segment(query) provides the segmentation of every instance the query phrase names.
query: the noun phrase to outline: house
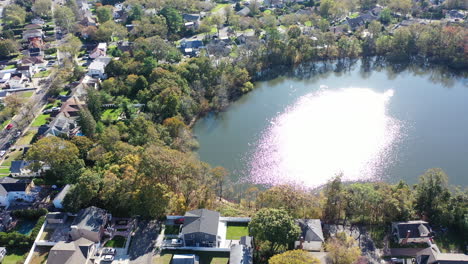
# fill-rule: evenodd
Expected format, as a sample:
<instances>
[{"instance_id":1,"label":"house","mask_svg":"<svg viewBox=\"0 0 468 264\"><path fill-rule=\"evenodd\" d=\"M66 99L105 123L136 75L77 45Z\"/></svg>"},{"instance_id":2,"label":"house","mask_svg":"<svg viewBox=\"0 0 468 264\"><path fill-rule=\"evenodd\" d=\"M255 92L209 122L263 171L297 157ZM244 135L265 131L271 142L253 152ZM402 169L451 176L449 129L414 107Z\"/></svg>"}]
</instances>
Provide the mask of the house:
<instances>
[{"instance_id":1,"label":"house","mask_svg":"<svg viewBox=\"0 0 468 264\"><path fill-rule=\"evenodd\" d=\"M41 48L37 47L32 47L34 48L29 48L26 53L27 56L32 57L43 57L44 55L43 50L42 52Z\"/></svg>"},{"instance_id":2,"label":"house","mask_svg":"<svg viewBox=\"0 0 468 264\"><path fill-rule=\"evenodd\" d=\"M82 101L78 98L76 96L72 96L63 103L60 109L60 113L62 113L66 117L77 117L79 116L79 112L82 110L86 103Z\"/></svg>"},{"instance_id":3,"label":"house","mask_svg":"<svg viewBox=\"0 0 468 264\"><path fill-rule=\"evenodd\" d=\"M33 18L31 21L32 24L36 24L43 25L45 24L45 21L41 18Z\"/></svg>"},{"instance_id":4,"label":"house","mask_svg":"<svg viewBox=\"0 0 468 264\"><path fill-rule=\"evenodd\" d=\"M7 252L5 247L0 247L0 262L2 261L5 256Z\"/></svg>"},{"instance_id":5,"label":"house","mask_svg":"<svg viewBox=\"0 0 468 264\"><path fill-rule=\"evenodd\" d=\"M109 57L97 57L90 65L89 64L87 76L88 75L94 78L105 79L107 78L107 75L105 73L105 68L109 63L111 60L111 58Z\"/></svg>"},{"instance_id":6,"label":"house","mask_svg":"<svg viewBox=\"0 0 468 264\"><path fill-rule=\"evenodd\" d=\"M295 241L295 248L302 249L308 251L321 251L323 241L325 241L322 229L321 222L319 219L300 219L295 222L300 226L301 232L301 236L299 241Z\"/></svg>"},{"instance_id":7,"label":"house","mask_svg":"<svg viewBox=\"0 0 468 264\"><path fill-rule=\"evenodd\" d=\"M182 16L183 18L185 27L189 28L198 29L200 24L201 19L201 15L199 14L183 14Z\"/></svg>"},{"instance_id":8,"label":"house","mask_svg":"<svg viewBox=\"0 0 468 264\"><path fill-rule=\"evenodd\" d=\"M45 130L43 134L43 135L48 136L59 136L63 135L68 136L72 136L78 133L79 132L79 128L77 124L76 118L66 117L63 113L59 113L52 122L48 125L47 130L46 128L42 129ZM40 135L39 131L38 132Z\"/></svg>"},{"instance_id":9,"label":"house","mask_svg":"<svg viewBox=\"0 0 468 264\"><path fill-rule=\"evenodd\" d=\"M39 57L31 57L23 58L20 62L21 65L29 66L33 66L33 71L37 70L39 68L45 67L46 65L46 61L42 58L44 57L37 56Z\"/></svg>"},{"instance_id":10,"label":"house","mask_svg":"<svg viewBox=\"0 0 468 264\"><path fill-rule=\"evenodd\" d=\"M21 73L14 73L16 74L11 74L11 76L7 84L10 90L11 89L16 89L25 88L25 84L26 80L25 76Z\"/></svg>"},{"instance_id":11,"label":"house","mask_svg":"<svg viewBox=\"0 0 468 264\"><path fill-rule=\"evenodd\" d=\"M193 56L195 56L199 54L200 49L204 48L203 42L200 40L183 40L180 48L184 55Z\"/></svg>"},{"instance_id":12,"label":"house","mask_svg":"<svg viewBox=\"0 0 468 264\"><path fill-rule=\"evenodd\" d=\"M107 43L99 43L93 50L90 54L89 57L93 59L95 59L99 57L104 57L106 56L107 48Z\"/></svg>"},{"instance_id":13,"label":"house","mask_svg":"<svg viewBox=\"0 0 468 264\"><path fill-rule=\"evenodd\" d=\"M23 65L25 66L18 66L16 69L17 72L22 74L26 77L28 78L32 78L33 74L34 74L33 69L33 67L28 65Z\"/></svg>"},{"instance_id":14,"label":"house","mask_svg":"<svg viewBox=\"0 0 468 264\"><path fill-rule=\"evenodd\" d=\"M35 177L39 176L47 170L50 168L48 166L44 166L40 169L38 171L34 171L29 168L29 167L33 162L29 161L19 160L15 161L11 162L10 172L11 176L16 177Z\"/></svg>"},{"instance_id":15,"label":"house","mask_svg":"<svg viewBox=\"0 0 468 264\"><path fill-rule=\"evenodd\" d=\"M244 17L249 15L251 10L247 7L244 7L244 8L237 12L236 11L236 15L243 16L244 16Z\"/></svg>"},{"instance_id":16,"label":"house","mask_svg":"<svg viewBox=\"0 0 468 264\"><path fill-rule=\"evenodd\" d=\"M43 33L42 29L31 29L23 31L23 40L28 40L34 38L43 38Z\"/></svg>"},{"instance_id":17,"label":"house","mask_svg":"<svg viewBox=\"0 0 468 264\"><path fill-rule=\"evenodd\" d=\"M34 187L34 183L32 181L20 179L16 179L9 177L5 177L0 180L0 206L5 206L3 207L8 208L13 201L33 202L36 198L36 194L31 191Z\"/></svg>"},{"instance_id":18,"label":"house","mask_svg":"<svg viewBox=\"0 0 468 264\"><path fill-rule=\"evenodd\" d=\"M465 14L462 10L450 10L449 12L448 10L446 17L452 19L464 19L466 15Z\"/></svg>"},{"instance_id":19,"label":"house","mask_svg":"<svg viewBox=\"0 0 468 264\"><path fill-rule=\"evenodd\" d=\"M54 245L51 249L48 255L47 264L74 264L76 263L85 264L95 263L92 259L96 250L96 246L94 242L89 240L85 238L80 238L76 240L69 242L61 241Z\"/></svg>"},{"instance_id":20,"label":"house","mask_svg":"<svg viewBox=\"0 0 468 264\"><path fill-rule=\"evenodd\" d=\"M398 243L402 244L411 243L426 243L431 241L432 234L432 230L427 222L419 220L415 221L401 222L392 222L392 233L396 238Z\"/></svg>"},{"instance_id":21,"label":"house","mask_svg":"<svg viewBox=\"0 0 468 264\"><path fill-rule=\"evenodd\" d=\"M198 264L199 262L199 258L197 255L193 254L174 254L172 258L171 264Z\"/></svg>"},{"instance_id":22,"label":"house","mask_svg":"<svg viewBox=\"0 0 468 264\"><path fill-rule=\"evenodd\" d=\"M182 237L184 241L185 247L219 247L220 245L221 239L218 235L218 229L220 214L217 212L205 209L198 209L187 212L184 217L184 225L181 232Z\"/></svg>"},{"instance_id":23,"label":"house","mask_svg":"<svg viewBox=\"0 0 468 264\"><path fill-rule=\"evenodd\" d=\"M239 244L232 245L230 252L229 263L232 264L252 264L253 262L253 238L249 236L244 236L240 238Z\"/></svg>"},{"instance_id":24,"label":"house","mask_svg":"<svg viewBox=\"0 0 468 264\"><path fill-rule=\"evenodd\" d=\"M53 201L53 204L56 208L61 209L63 208L63 202L64 198L69 191L72 185L68 184L63 187L63 188L56 196Z\"/></svg>"},{"instance_id":25,"label":"house","mask_svg":"<svg viewBox=\"0 0 468 264\"><path fill-rule=\"evenodd\" d=\"M47 225L48 224L63 224L65 223L67 219L67 215L66 213L58 212L49 212L46 216Z\"/></svg>"},{"instance_id":26,"label":"house","mask_svg":"<svg viewBox=\"0 0 468 264\"><path fill-rule=\"evenodd\" d=\"M9 72L2 72L4 71L0 72L0 83L6 83L10 80L11 76L11 73Z\"/></svg>"},{"instance_id":27,"label":"house","mask_svg":"<svg viewBox=\"0 0 468 264\"><path fill-rule=\"evenodd\" d=\"M75 218L71 226L70 236L74 240L85 238L91 241L98 243L100 242L105 233L105 227L111 219L111 215L104 210L93 206L80 210L78 214Z\"/></svg>"},{"instance_id":28,"label":"house","mask_svg":"<svg viewBox=\"0 0 468 264\"><path fill-rule=\"evenodd\" d=\"M468 264L468 255L464 254L445 253L441 253L437 246L434 245L424 249L416 253L415 264Z\"/></svg>"}]
</instances>

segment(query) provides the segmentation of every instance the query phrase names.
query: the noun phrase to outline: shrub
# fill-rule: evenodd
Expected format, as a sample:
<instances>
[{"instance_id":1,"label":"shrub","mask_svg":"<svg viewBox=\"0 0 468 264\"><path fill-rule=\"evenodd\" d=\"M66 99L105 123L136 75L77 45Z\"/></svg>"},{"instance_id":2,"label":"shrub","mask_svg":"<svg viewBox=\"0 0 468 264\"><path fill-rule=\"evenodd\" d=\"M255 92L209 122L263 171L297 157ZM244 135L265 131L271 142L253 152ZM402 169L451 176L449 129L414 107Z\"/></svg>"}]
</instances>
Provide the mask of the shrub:
<instances>
[{"instance_id":1,"label":"shrub","mask_svg":"<svg viewBox=\"0 0 468 264\"><path fill-rule=\"evenodd\" d=\"M38 209L28 209L18 210L12 211L12 216L19 218L31 220L34 220L38 218L47 214L48 212L48 210L44 208L40 208Z\"/></svg>"}]
</instances>

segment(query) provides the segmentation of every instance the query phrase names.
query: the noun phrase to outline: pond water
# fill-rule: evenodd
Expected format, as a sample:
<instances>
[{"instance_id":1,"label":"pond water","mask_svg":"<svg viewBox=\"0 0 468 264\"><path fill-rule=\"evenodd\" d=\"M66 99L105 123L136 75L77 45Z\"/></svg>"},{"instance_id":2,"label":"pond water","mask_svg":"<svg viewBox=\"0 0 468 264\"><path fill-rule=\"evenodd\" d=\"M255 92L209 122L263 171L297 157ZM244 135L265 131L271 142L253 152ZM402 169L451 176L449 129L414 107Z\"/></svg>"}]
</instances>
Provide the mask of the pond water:
<instances>
[{"instance_id":1,"label":"pond water","mask_svg":"<svg viewBox=\"0 0 468 264\"><path fill-rule=\"evenodd\" d=\"M412 65L404 67L386 66L376 60L372 60L341 63L323 63L303 66L293 72L269 81L257 82L255 90L236 101L224 112L207 116L196 123L193 130L200 143L199 157L213 166L223 166L230 172L232 181L244 181L262 184L294 183L312 187L322 185L335 175L342 174L345 180L381 180L396 182L401 179L414 184L420 175L430 168L442 168L449 176L450 184L468 186L468 78L435 68Z\"/></svg>"}]
</instances>

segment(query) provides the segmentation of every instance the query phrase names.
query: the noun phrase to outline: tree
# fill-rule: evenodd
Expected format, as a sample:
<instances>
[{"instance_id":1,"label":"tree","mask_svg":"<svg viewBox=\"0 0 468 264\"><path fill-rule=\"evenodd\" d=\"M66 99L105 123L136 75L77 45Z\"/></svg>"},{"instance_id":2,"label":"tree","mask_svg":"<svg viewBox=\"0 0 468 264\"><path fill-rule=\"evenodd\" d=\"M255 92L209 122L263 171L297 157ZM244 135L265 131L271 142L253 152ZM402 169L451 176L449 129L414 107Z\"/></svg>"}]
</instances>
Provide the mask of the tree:
<instances>
[{"instance_id":1,"label":"tree","mask_svg":"<svg viewBox=\"0 0 468 264\"><path fill-rule=\"evenodd\" d=\"M335 5L335 1L333 0L322 0L320 3L320 14L323 18L327 18L330 16Z\"/></svg>"},{"instance_id":2,"label":"tree","mask_svg":"<svg viewBox=\"0 0 468 264\"><path fill-rule=\"evenodd\" d=\"M52 1L50 0L36 0L32 7L33 12L37 15L43 17L50 17L52 14Z\"/></svg>"},{"instance_id":3,"label":"tree","mask_svg":"<svg viewBox=\"0 0 468 264\"><path fill-rule=\"evenodd\" d=\"M13 54L18 52L19 50L19 45L15 40L9 39L0 39L0 57L4 58L5 57L11 56Z\"/></svg>"},{"instance_id":4,"label":"tree","mask_svg":"<svg viewBox=\"0 0 468 264\"><path fill-rule=\"evenodd\" d=\"M174 34L178 33L181 28L183 24L183 19L181 15L176 9L170 7L166 7L161 10L161 15L165 17L168 28L169 33Z\"/></svg>"},{"instance_id":5,"label":"tree","mask_svg":"<svg viewBox=\"0 0 468 264\"><path fill-rule=\"evenodd\" d=\"M79 150L74 144L66 140L53 136L43 138L33 144L27 153L27 159L30 160L35 161L32 165L32 169L36 171L42 167L41 161L42 162L50 166L50 175L48 175L49 179L61 183L74 183L80 174L81 169L84 165L84 161L79 158Z\"/></svg>"},{"instance_id":6,"label":"tree","mask_svg":"<svg viewBox=\"0 0 468 264\"><path fill-rule=\"evenodd\" d=\"M327 256L331 264L351 264L355 262L361 256L361 251L359 247L355 245L355 240L351 237L347 235L343 232L344 233L337 233L336 236L329 239L326 244L325 247L328 253Z\"/></svg>"},{"instance_id":7,"label":"tree","mask_svg":"<svg viewBox=\"0 0 468 264\"><path fill-rule=\"evenodd\" d=\"M139 194L137 196L138 205L134 209L134 215L139 215L144 218L149 219L156 219L161 217L165 215L170 199L170 193L167 186L163 184L157 183L149 183L143 185L140 190Z\"/></svg>"},{"instance_id":8,"label":"tree","mask_svg":"<svg viewBox=\"0 0 468 264\"><path fill-rule=\"evenodd\" d=\"M100 93L100 92L93 88L88 88L87 91L87 96L86 101L88 109L95 121L99 121L101 119L102 109L102 105L103 105L102 101L102 97Z\"/></svg>"},{"instance_id":9,"label":"tree","mask_svg":"<svg viewBox=\"0 0 468 264\"><path fill-rule=\"evenodd\" d=\"M301 30L298 26L294 25L294 26L289 27L288 32L288 36L290 39L294 39L298 38L301 34Z\"/></svg>"},{"instance_id":10,"label":"tree","mask_svg":"<svg viewBox=\"0 0 468 264\"><path fill-rule=\"evenodd\" d=\"M291 250L285 252L281 254L276 255L272 257L268 260L268 264L320 264L320 260L319 260L313 256L312 256L307 252L303 250Z\"/></svg>"},{"instance_id":11,"label":"tree","mask_svg":"<svg viewBox=\"0 0 468 264\"><path fill-rule=\"evenodd\" d=\"M16 4L9 4L4 8L3 13L3 19L4 23L10 26L16 26L24 24L26 19L26 12L24 8Z\"/></svg>"},{"instance_id":12,"label":"tree","mask_svg":"<svg viewBox=\"0 0 468 264\"><path fill-rule=\"evenodd\" d=\"M341 174L336 177L328 182L325 188L325 192L326 202L324 210L324 218L326 222L335 222L341 218L342 204L341 206L343 195L343 189L341 181Z\"/></svg>"},{"instance_id":13,"label":"tree","mask_svg":"<svg viewBox=\"0 0 468 264\"><path fill-rule=\"evenodd\" d=\"M383 24L387 24L391 22L392 17L390 9L386 8L384 8L381 12L380 16L380 20Z\"/></svg>"},{"instance_id":14,"label":"tree","mask_svg":"<svg viewBox=\"0 0 468 264\"><path fill-rule=\"evenodd\" d=\"M109 5L104 5L106 6L100 6L96 8L96 14L98 18L99 23L103 23L112 19L113 17L113 12L112 14L113 7Z\"/></svg>"},{"instance_id":15,"label":"tree","mask_svg":"<svg viewBox=\"0 0 468 264\"><path fill-rule=\"evenodd\" d=\"M77 37L71 34L68 34L64 39L65 42L60 46L59 45L59 50L65 53L67 53L73 58L75 58L81 49L82 45L82 44L81 40Z\"/></svg>"},{"instance_id":16,"label":"tree","mask_svg":"<svg viewBox=\"0 0 468 264\"><path fill-rule=\"evenodd\" d=\"M63 202L65 210L73 212L76 212L83 208L90 206L92 201L96 199L102 183L102 179L101 175L91 170L87 169L81 174L77 180L77 183L72 187L64 198Z\"/></svg>"},{"instance_id":17,"label":"tree","mask_svg":"<svg viewBox=\"0 0 468 264\"><path fill-rule=\"evenodd\" d=\"M95 35L96 40L101 41L111 41L113 37L115 37L119 39L123 39L127 34L127 31L125 27L119 24L118 24L111 20L109 20L99 26L98 30L96 32L96 37Z\"/></svg>"},{"instance_id":18,"label":"tree","mask_svg":"<svg viewBox=\"0 0 468 264\"><path fill-rule=\"evenodd\" d=\"M72 143L76 145L76 146L79 150L79 155L81 159L86 160L88 152L90 151L94 144L94 143L92 140L85 136L74 136L71 141Z\"/></svg>"},{"instance_id":19,"label":"tree","mask_svg":"<svg viewBox=\"0 0 468 264\"><path fill-rule=\"evenodd\" d=\"M58 6L54 8L54 17L56 25L58 26L67 32L71 31L75 25L75 21L76 21L75 15L72 10L69 7L65 6Z\"/></svg>"},{"instance_id":20,"label":"tree","mask_svg":"<svg viewBox=\"0 0 468 264\"><path fill-rule=\"evenodd\" d=\"M427 217L435 224L440 224L443 219L443 213L450 199L450 193L448 187L448 177L442 169L438 168L434 168L426 171L424 174L420 176L418 184L416 186L416 204L415 208L418 213Z\"/></svg>"},{"instance_id":21,"label":"tree","mask_svg":"<svg viewBox=\"0 0 468 264\"><path fill-rule=\"evenodd\" d=\"M93 117L89 110L85 108L84 108L79 111L79 115L78 124L80 127L83 134L88 137L93 138L95 134L96 128L96 122Z\"/></svg>"},{"instance_id":22,"label":"tree","mask_svg":"<svg viewBox=\"0 0 468 264\"><path fill-rule=\"evenodd\" d=\"M391 0L388 6L393 12L400 12L401 14L405 15L411 12L412 2L411 0Z\"/></svg>"},{"instance_id":23,"label":"tree","mask_svg":"<svg viewBox=\"0 0 468 264\"><path fill-rule=\"evenodd\" d=\"M249 225L250 234L260 241L270 243L270 253L278 252L282 248L298 239L300 232L299 226L295 224L294 219L289 215L287 211L280 209L263 208L254 215Z\"/></svg>"}]
</instances>

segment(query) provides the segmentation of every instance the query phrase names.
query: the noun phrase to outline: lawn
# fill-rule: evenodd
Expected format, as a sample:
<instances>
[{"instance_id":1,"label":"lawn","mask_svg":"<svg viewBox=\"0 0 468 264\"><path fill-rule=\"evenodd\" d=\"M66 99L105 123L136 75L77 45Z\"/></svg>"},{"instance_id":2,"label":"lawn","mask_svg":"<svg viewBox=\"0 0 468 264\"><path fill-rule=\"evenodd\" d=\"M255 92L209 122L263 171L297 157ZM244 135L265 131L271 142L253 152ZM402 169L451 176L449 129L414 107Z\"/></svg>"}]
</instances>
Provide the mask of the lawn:
<instances>
[{"instance_id":1,"label":"lawn","mask_svg":"<svg viewBox=\"0 0 468 264\"><path fill-rule=\"evenodd\" d=\"M312 21L307 21L303 24L305 24L305 26L311 27L312 25Z\"/></svg>"},{"instance_id":2,"label":"lawn","mask_svg":"<svg viewBox=\"0 0 468 264\"><path fill-rule=\"evenodd\" d=\"M0 168L0 174L10 174L10 168L8 167L3 167L5 168Z\"/></svg>"},{"instance_id":3,"label":"lawn","mask_svg":"<svg viewBox=\"0 0 468 264\"><path fill-rule=\"evenodd\" d=\"M34 93L34 91L26 91L21 93L21 97L26 98L27 98L31 97Z\"/></svg>"},{"instance_id":4,"label":"lawn","mask_svg":"<svg viewBox=\"0 0 468 264\"><path fill-rule=\"evenodd\" d=\"M68 95L69 93L69 91L63 91L59 93L59 95L64 96ZM57 99L56 103L58 101L59 102Z\"/></svg>"},{"instance_id":5,"label":"lawn","mask_svg":"<svg viewBox=\"0 0 468 264\"><path fill-rule=\"evenodd\" d=\"M4 70L12 69L16 68L16 65L12 64L13 65L9 65L4 68Z\"/></svg>"},{"instance_id":6,"label":"lawn","mask_svg":"<svg viewBox=\"0 0 468 264\"><path fill-rule=\"evenodd\" d=\"M33 138L36 133L36 131L29 130L17 141L16 145L29 145L31 142Z\"/></svg>"},{"instance_id":7,"label":"lawn","mask_svg":"<svg viewBox=\"0 0 468 264\"><path fill-rule=\"evenodd\" d=\"M165 228L165 232L163 232L167 235L177 235L179 234L180 226L178 225L166 225Z\"/></svg>"},{"instance_id":8,"label":"lawn","mask_svg":"<svg viewBox=\"0 0 468 264\"><path fill-rule=\"evenodd\" d=\"M18 250L14 249L16 250L9 250L9 251L1 263L4 264L12 264L23 263L27 256L28 250L22 251L23 250Z\"/></svg>"},{"instance_id":9,"label":"lawn","mask_svg":"<svg viewBox=\"0 0 468 264\"><path fill-rule=\"evenodd\" d=\"M177 252L171 251L166 251L162 252L160 257L154 259L154 264L170 264L173 254L195 254L199 256L199 264L225 264L229 263L229 253L221 252L200 252L186 251L178 250Z\"/></svg>"},{"instance_id":10,"label":"lawn","mask_svg":"<svg viewBox=\"0 0 468 264\"><path fill-rule=\"evenodd\" d=\"M268 9L263 12L266 16L267 15L272 14L272 11Z\"/></svg>"},{"instance_id":11,"label":"lawn","mask_svg":"<svg viewBox=\"0 0 468 264\"><path fill-rule=\"evenodd\" d=\"M31 126L36 127L38 127L47 123L47 120L50 116L50 114L42 114L37 117L36 118L31 125Z\"/></svg>"},{"instance_id":12,"label":"lawn","mask_svg":"<svg viewBox=\"0 0 468 264\"><path fill-rule=\"evenodd\" d=\"M2 123L2 130L4 128L9 124L11 120L8 119L6 120Z\"/></svg>"},{"instance_id":13,"label":"lawn","mask_svg":"<svg viewBox=\"0 0 468 264\"><path fill-rule=\"evenodd\" d=\"M216 7L215 7L210 11L212 12L216 12L227 6L231 5L227 3L223 4L219 3L221 4L217 4Z\"/></svg>"},{"instance_id":14,"label":"lawn","mask_svg":"<svg viewBox=\"0 0 468 264\"><path fill-rule=\"evenodd\" d=\"M12 161L17 159L22 155L23 151L16 150L16 151L6 154L8 157L8 158L4 160L4 162L0 165L3 166L10 167Z\"/></svg>"},{"instance_id":15,"label":"lawn","mask_svg":"<svg viewBox=\"0 0 468 264\"><path fill-rule=\"evenodd\" d=\"M449 230L444 233L441 232L437 232L435 237L434 240L435 242L443 253L458 252L463 252L466 237L459 233L452 231Z\"/></svg>"},{"instance_id":16,"label":"lawn","mask_svg":"<svg viewBox=\"0 0 468 264\"><path fill-rule=\"evenodd\" d=\"M106 247L119 248L123 248L125 245L126 240L125 237L121 236L115 236L114 238L108 241L105 245Z\"/></svg>"},{"instance_id":17,"label":"lawn","mask_svg":"<svg viewBox=\"0 0 468 264\"><path fill-rule=\"evenodd\" d=\"M45 70L47 71L40 71L35 74L34 74L33 78L43 78L49 76L50 72L50 70Z\"/></svg>"},{"instance_id":18,"label":"lawn","mask_svg":"<svg viewBox=\"0 0 468 264\"><path fill-rule=\"evenodd\" d=\"M102 116L101 116L103 120L107 120L112 121L117 120L120 115L121 115L122 111L121 109L106 109L102 114Z\"/></svg>"},{"instance_id":19,"label":"lawn","mask_svg":"<svg viewBox=\"0 0 468 264\"><path fill-rule=\"evenodd\" d=\"M243 236L248 236L248 226L245 224L228 224L227 229L226 239L231 240L238 240Z\"/></svg>"},{"instance_id":20,"label":"lawn","mask_svg":"<svg viewBox=\"0 0 468 264\"><path fill-rule=\"evenodd\" d=\"M52 103L48 103L45 108L46 109L50 109L54 107L56 107L60 104L60 100L56 100ZM65 95L69 92L67 91L63 91L65 92L61 92L60 95Z\"/></svg>"}]
</instances>

